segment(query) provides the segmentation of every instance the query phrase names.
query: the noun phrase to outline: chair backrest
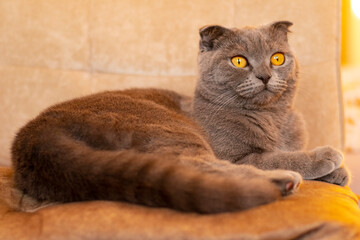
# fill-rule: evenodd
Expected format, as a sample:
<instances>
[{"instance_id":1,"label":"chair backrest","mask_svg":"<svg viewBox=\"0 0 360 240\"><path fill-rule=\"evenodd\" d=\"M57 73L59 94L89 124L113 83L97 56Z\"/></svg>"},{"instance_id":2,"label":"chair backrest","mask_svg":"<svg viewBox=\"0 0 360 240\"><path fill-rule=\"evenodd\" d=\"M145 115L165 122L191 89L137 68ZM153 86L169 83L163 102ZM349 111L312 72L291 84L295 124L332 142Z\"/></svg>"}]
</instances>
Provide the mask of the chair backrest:
<instances>
[{"instance_id":1,"label":"chair backrest","mask_svg":"<svg viewBox=\"0 0 360 240\"><path fill-rule=\"evenodd\" d=\"M197 75L198 29L204 25L218 24L230 27L241 27L247 25L259 25L278 20L288 20L294 23L290 40L293 48L297 54L301 69L301 79L296 103L296 107L304 114L309 134L309 148L326 144L341 148L343 144L343 128L341 90L339 75L339 60L340 0L275 0L271 1L259 0L231 0L227 1L215 0L161 0L153 1L131 0L94 1L86 0L79 1L63 0L48 1L44 0L24 1L13 0L0 2L0 104L1 108L0 123L0 164L9 164L11 141L19 128L45 108L57 102L98 91L134 87L156 87L172 89L188 95L193 95Z\"/></svg>"}]
</instances>

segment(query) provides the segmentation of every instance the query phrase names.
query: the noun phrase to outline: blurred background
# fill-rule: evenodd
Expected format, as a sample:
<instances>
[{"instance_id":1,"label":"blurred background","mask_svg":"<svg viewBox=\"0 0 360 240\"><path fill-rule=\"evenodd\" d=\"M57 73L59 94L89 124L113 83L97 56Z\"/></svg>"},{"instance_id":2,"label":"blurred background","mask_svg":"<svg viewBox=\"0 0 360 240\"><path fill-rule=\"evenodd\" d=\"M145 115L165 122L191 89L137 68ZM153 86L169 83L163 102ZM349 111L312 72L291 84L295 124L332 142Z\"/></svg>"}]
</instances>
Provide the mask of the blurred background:
<instances>
[{"instance_id":1,"label":"blurred background","mask_svg":"<svg viewBox=\"0 0 360 240\"><path fill-rule=\"evenodd\" d=\"M344 103L345 125L345 148L347 161L346 162L353 171L360 172L360 0L342 0L342 30L341 53L341 71ZM357 174L353 174L353 188L359 195L360 191L360 176Z\"/></svg>"}]
</instances>

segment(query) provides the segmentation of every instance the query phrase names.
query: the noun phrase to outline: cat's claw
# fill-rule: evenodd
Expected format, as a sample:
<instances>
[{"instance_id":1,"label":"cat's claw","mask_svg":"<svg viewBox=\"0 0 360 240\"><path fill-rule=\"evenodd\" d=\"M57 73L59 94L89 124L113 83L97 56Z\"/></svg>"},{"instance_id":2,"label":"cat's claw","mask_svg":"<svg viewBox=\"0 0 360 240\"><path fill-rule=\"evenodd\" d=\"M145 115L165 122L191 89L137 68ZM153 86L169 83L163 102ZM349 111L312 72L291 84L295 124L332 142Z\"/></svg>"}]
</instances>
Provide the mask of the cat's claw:
<instances>
[{"instance_id":1,"label":"cat's claw","mask_svg":"<svg viewBox=\"0 0 360 240\"><path fill-rule=\"evenodd\" d=\"M266 171L268 176L271 180L274 183L279 187L282 194L284 196L292 194L298 189L302 181L302 178L300 174L296 172L287 170L273 170L271 171Z\"/></svg>"}]
</instances>

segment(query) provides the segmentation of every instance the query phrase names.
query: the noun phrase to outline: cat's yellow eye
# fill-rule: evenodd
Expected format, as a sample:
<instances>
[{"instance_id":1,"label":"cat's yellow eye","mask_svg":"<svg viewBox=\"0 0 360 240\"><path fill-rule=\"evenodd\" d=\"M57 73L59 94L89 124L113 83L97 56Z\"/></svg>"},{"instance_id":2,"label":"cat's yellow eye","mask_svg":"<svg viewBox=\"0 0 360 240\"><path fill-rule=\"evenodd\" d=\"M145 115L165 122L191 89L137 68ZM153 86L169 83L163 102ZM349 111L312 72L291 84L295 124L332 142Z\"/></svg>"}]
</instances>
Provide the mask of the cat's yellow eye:
<instances>
[{"instance_id":1,"label":"cat's yellow eye","mask_svg":"<svg viewBox=\"0 0 360 240\"><path fill-rule=\"evenodd\" d=\"M247 66L247 61L244 57L238 56L234 57L231 60L232 64L236 67L241 68L243 68Z\"/></svg>"},{"instance_id":2,"label":"cat's yellow eye","mask_svg":"<svg viewBox=\"0 0 360 240\"><path fill-rule=\"evenodd\" d=\"M271 63L276 66L279 66L283 64L285 60L285 58L284 54L280 53L276 53L272 55L270 61L271 59Z\"/></svg>"}]
</instances>

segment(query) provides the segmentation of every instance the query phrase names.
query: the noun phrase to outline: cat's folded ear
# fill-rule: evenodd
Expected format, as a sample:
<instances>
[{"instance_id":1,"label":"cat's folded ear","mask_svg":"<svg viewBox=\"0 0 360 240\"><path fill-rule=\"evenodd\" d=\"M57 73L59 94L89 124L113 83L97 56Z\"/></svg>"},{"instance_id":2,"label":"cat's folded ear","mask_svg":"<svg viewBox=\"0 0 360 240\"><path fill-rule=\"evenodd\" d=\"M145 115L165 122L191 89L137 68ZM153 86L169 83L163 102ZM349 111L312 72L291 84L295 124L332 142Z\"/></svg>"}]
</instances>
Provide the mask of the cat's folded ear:
<instances>
[{"instance_id":1,"label":"cat's folded ear","mask_svg":"<svg viewBox=\"0 0 360 240\"><path fill-rule=\"evenodd\" d=\"M229 32L231 32L231 30L221 26L216 25L212 25L210 26L206 26L200 29L199 31L201 39L200 40L200 51L202 52L209 51L213 50L216 46L216 44L221 36Z\"/></svg>"},{"instance_id":2,"label":"cat's folded ear","mask_svg":"<svg viewBox=\"0 0 360 240\"><path fill-rule=\"evenodd\" d=\"M293 24L292 22L288 21L276 21L278 22L274 22L268 25L268 27L271 33L276 35L280 38L282 38L287 41L287 34L292 31L289 30L289 29Z\"/></svg>"}]
</instances>

